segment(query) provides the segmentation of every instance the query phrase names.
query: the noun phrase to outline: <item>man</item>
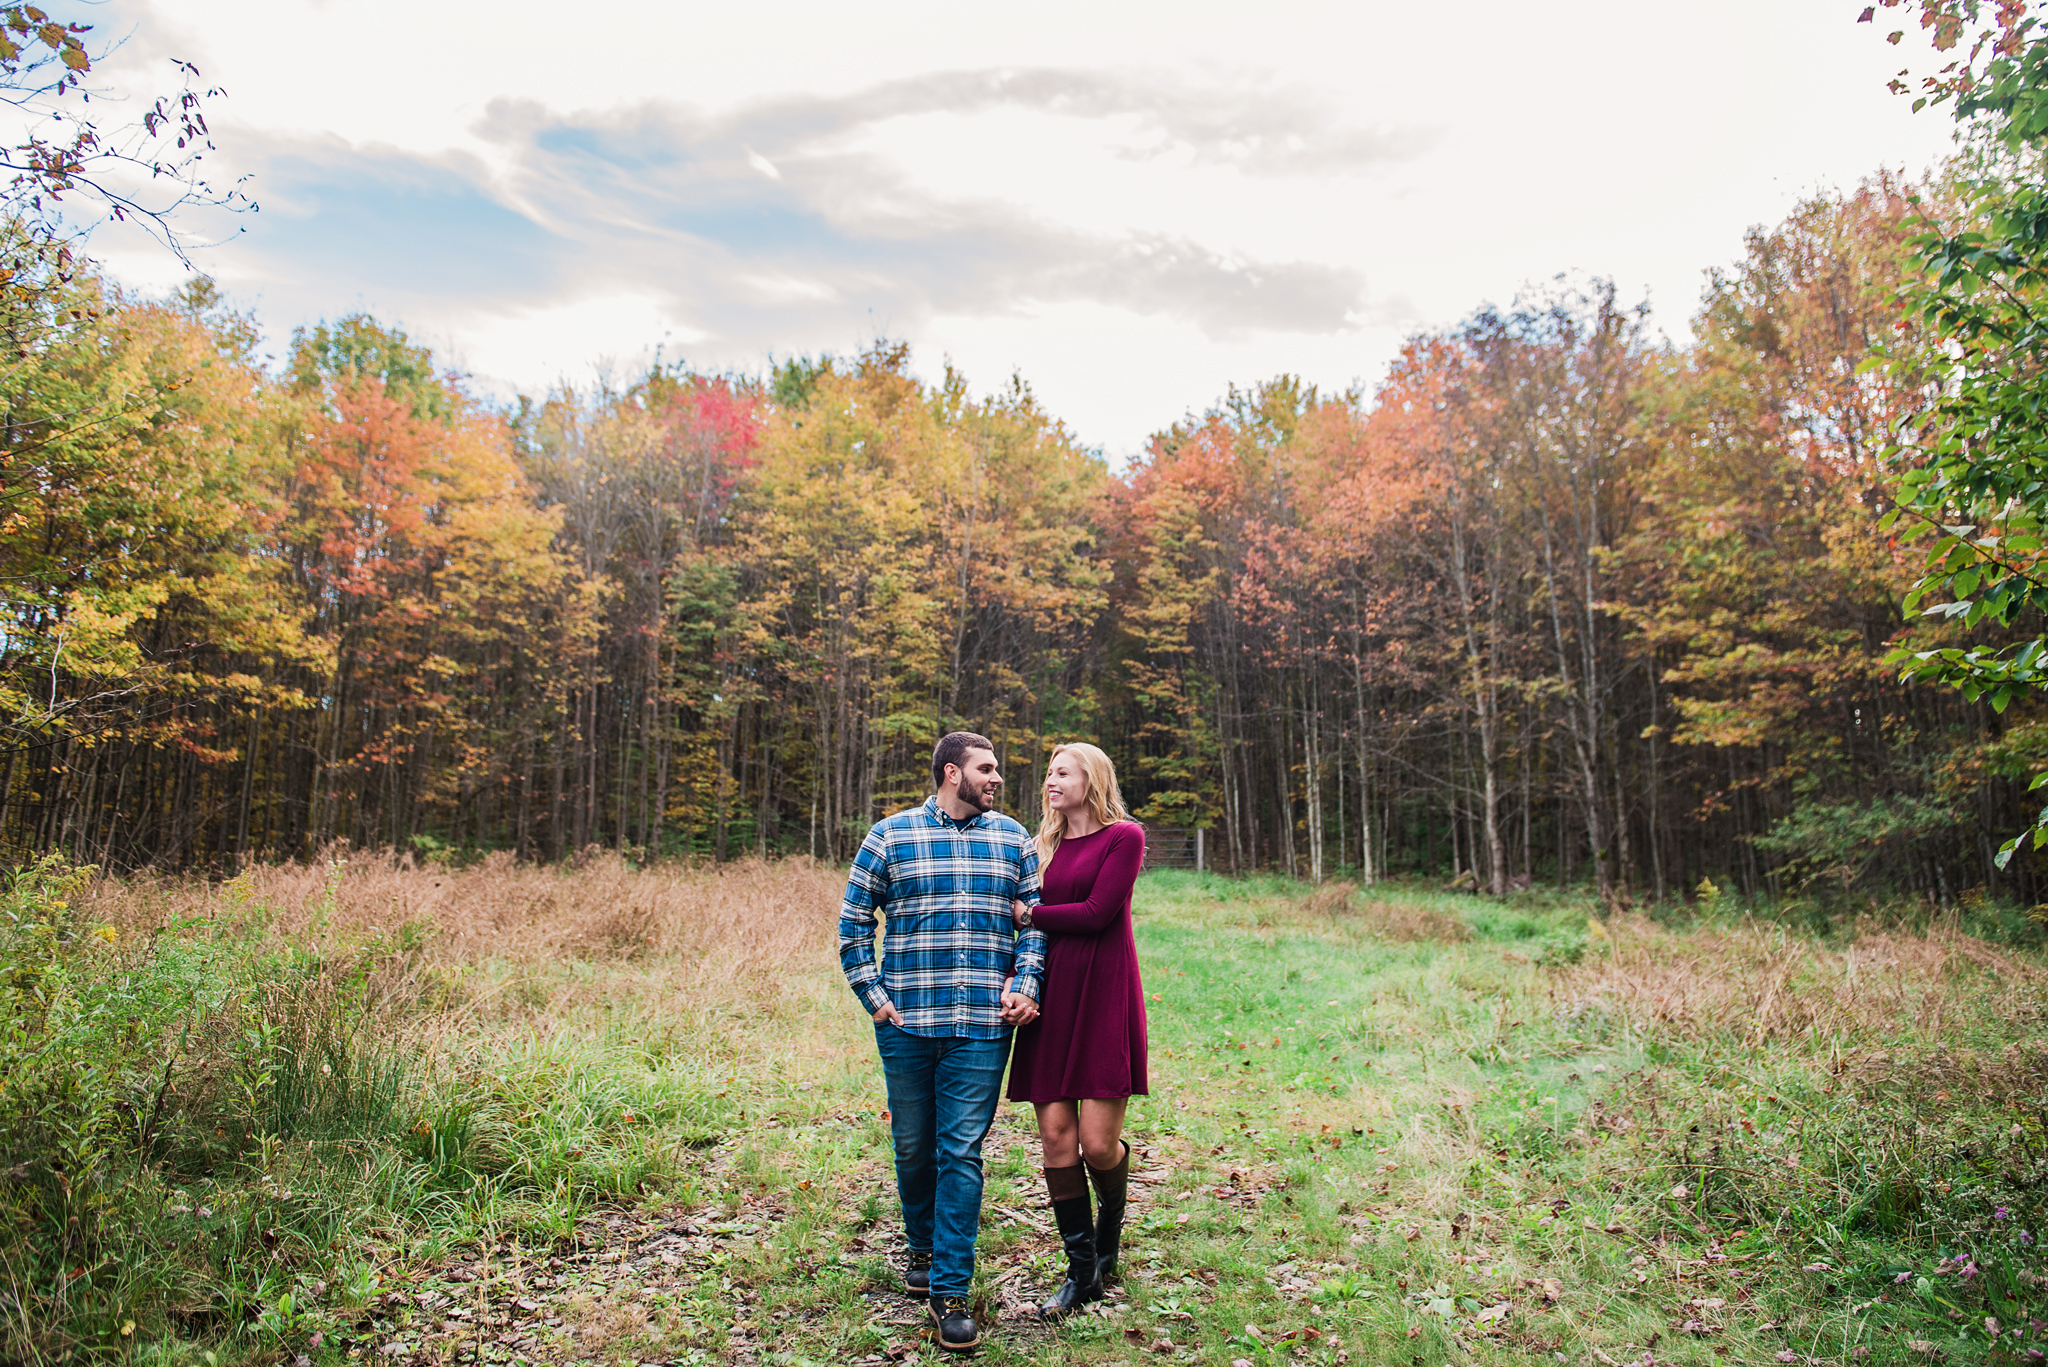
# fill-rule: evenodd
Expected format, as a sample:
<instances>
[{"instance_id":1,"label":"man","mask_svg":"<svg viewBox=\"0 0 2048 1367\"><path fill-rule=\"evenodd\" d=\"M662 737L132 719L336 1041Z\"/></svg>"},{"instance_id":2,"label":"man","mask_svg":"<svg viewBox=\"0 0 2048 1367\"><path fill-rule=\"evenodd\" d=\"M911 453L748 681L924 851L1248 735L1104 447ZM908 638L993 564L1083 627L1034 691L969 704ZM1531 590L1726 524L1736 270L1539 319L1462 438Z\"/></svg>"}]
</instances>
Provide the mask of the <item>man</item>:
<instances>
[{"instance_id":1,"label":"man","mask_svg":"<svg viewBox=\"0 0 2048 1367\"><path fill-rule=\"evenodd\" d=\"M994 811L1002 783L991 741L971 732L954 732L940 739L931 759L936 793L921 806L887 817L871 828L854 861L839 921L840 955L845 978L873 1019L886 1082L899 1191L909 1250L906 1291L926 1298L942 1349L969 1352L981 1341L968 1301L983 1190L982 1145L995 1113L1013 1028L1037 1017L1045 949L1044 932L1014 926L1013 898L1036 906L1039 878L1035 845L1019 822ZM878 915L887 917L886 956L878 967L874 949Z\"/></svg>"}]
</instances>

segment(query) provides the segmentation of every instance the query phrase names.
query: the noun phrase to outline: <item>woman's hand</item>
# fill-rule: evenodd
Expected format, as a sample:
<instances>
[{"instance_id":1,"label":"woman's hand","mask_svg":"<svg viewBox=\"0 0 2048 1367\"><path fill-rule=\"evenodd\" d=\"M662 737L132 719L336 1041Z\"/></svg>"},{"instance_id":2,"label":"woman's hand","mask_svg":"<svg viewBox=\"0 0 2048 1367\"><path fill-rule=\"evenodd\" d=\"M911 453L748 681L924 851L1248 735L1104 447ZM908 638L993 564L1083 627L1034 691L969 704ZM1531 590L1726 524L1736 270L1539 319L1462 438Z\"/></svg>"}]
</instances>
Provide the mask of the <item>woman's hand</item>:
<instances>
[{"instance_id":1,"label":"woman's hand","mask_svg":"<svg viewBox=\"0 0 2048 1367\"><path fill-rule=\"evenodd\" d=\"M1013 899L1013 923L1020 927L1030 926L1031 908L1020 899Z\"/></svg>"}]
</instances>

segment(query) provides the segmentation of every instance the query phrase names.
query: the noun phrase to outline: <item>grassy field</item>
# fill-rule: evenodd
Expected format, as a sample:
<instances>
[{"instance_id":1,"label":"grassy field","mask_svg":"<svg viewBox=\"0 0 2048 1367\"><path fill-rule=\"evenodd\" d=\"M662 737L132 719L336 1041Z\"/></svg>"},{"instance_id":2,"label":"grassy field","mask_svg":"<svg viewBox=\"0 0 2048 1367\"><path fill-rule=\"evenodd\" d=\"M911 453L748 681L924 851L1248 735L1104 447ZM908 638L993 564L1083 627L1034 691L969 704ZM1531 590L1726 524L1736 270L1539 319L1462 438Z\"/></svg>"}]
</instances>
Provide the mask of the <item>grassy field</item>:
<instances>
[{"instance_id":1,"label":"grassy field","mask_svg":"<svg viewBox=\"0 0 2048 1367\"><path fill-rule=\"evenodd\" d=\"M1030 1313L1058 1277L1026 1108L1005 1109L992 1135L978 1295L993 1363L1681 1363L2042 1361L2048 1280L2034 1240L2048 1223L2048 979L2034 923L2008 912L1749 910L1712 897L1682 916L1597 918L1582 898L1530 893L1504 904L1460 894L1157 873L1141 881L1136 916L1152 1021L1153 1093L1130 1112L1138 1160L1123 1284L1098 1312L1054 1329ZM18 877L6 904L0 1096L0 1360L198 1363L879 1363L938 1359L892 1272L900 1251L872 1032L837 976L831 945L839 873L802 863L638 872L603 859L578 870L406 868L359 856L312 867L253 870L228 883L83 881L50 866Z\"/></svg>"}]
</instances>

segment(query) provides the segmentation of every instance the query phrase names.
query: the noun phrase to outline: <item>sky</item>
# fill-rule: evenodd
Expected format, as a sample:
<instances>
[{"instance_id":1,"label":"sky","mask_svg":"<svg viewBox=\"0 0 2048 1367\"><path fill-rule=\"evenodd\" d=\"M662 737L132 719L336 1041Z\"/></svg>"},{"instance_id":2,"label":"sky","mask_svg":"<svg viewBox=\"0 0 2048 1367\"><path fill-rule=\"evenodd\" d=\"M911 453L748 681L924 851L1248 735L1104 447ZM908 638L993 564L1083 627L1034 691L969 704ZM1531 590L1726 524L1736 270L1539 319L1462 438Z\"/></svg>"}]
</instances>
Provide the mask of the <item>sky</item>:
<instances>
[{"instance_id":1,"label":"sky","mask_svg":"<svg viewBox=\"0 0 2048 1367\"><path fill-rule=\"evenodd\" d=\"M1606 276L1680 340L1708 269L1740 257L1744 230L1885 167L1924 172L1948 150L1948 119L1887 93L1885 80L1922 56L1856 20L1861 0L1709 0L1705 3L1207 3L1191 0L725 5L627 0L590 8L511 0L106 0L69 7L122 46L96 70L103 121L176 84L175 57L226 92L208 104L216 182L241 178L258 211L184 226L220 242L192 255L282 352L293 328L361 310L404 327L491 396L629 380L658 356L704 368L758 371L773 357L856 352L880 337L905 341L928 378L950 362L984 393L1020 375L1082 442L1122 462L1156 431L1242 387L1288 372L1329 389L1372 388L1404 340L1565 273ZM147 293L176 286L186 268L138 232L100 230L91 248L118 280Z\"/></svg>"}]
</instances>

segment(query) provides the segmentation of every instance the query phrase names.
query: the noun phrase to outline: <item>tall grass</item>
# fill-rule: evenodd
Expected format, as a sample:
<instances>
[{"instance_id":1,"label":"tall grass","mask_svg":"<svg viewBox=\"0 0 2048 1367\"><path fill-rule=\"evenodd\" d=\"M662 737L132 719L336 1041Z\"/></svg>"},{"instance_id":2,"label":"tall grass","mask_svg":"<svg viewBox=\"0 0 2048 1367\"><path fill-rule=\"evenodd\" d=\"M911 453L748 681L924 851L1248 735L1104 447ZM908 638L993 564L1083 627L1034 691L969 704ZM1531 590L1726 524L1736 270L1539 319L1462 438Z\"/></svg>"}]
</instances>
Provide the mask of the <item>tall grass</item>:
<instances>
[{"instance_id":1,"label":"tall grass","mask_svg":"<svg viewBox=\"0 0 2048 1367\"><path fill-rule=\"evenodd\" d=\"M490 1226L560 1231L586 1205L683 1180L690 1139L727 1122L717 1083L719 1016L775 1009L788 965L826 953L839 878L807 863L637 871L610 857L564 872L493 859L456 871L355 852L308 865L253 868L222 884L190 879L97 880L49 861L11 879L0 931L0 1360L32 1362L130 1356L136 1346L218 1336L302 1345L372 1292L378 1249L405 1230L462 1239Z\"/></svg>"},{"instance_id":2,"label":"tall grass","mask_svg":"<svg viewBox=\"0 0 2048 1367\"><path fill-rule=\"evenodd\" d=\"M1962 931L1951 916L1918 930L1902 930L1878 920L1850 926L1839 948L1771 922L1747 918L1730 925L1700 924L1679 931L1635 915L1594 926L1604 951L1590 962L1561 976L1558 987L1585 1008L1617 1010L1663 1039L1735 1039L1751 1045L1800 1039L1810 1047L1836 1050L1905 1034L1930 1043L2007 1037L2013 1028L2040 1021L2048 996L2048 976L2038 964Z\"/></svg>"},{"instance_id":3,"label":"tall grass","mask_svg":"<svg viewBox=\"0 0 2048 1367\"><path fill-rule=\"evenodd\" d=\"M1591 1108L1580 1128L1596 1180L1621 1178L1652 1193L1669 1181L1652 1217L1669 1231L1704 1242L1720 1234L1727 1257L1783 1247L1801 1262L1780 1296L1833 1302L1841 1351L1860 1341L1922 1360L1938 1351L1967 1360L2042 1361L2041 1336L2028 1330L2048 1309L2048 1269L2038 1243L2048 1227L2048 977L2038 955L1966 934L1953 913L1910 926L1871 914L1829 928L1826 940L1746 915L1676 929L1631 916L1596 927L1601 952L1556 977L1561 1014L1588 1033L1620 1029L1639 1039L1653 1068L1629 1078Z\"/></svg>"},{"instance_id":4,"label":"tall grass","mask_svg":"<svg viewBox=\"0 0 2048 1367\"><path fill-rule=\"evenodd\" d=\"M771 863L755 860L708 868L662 865L638 869L615 855L597 854L573 869L521 864L498 852L467 868L444 868L368 852L346 852L314 863L253 866L224 884L177 876L95 881L81 895L81 911L127 935L150 934L186 921L239 925L271 947L378 949L394 952L382 966L397 973L377 983L378 996L402 990L414 970L490 960L549 965L568 960L629 963L660 959L696 992L781 968L831 942L831 915L843 887L843 874L805 859Z\"/></svg>"},{"instance_id":5,"label":"tall grass","mask_svg":"<svg viewBox=\"0 0 2048 1367\"><path fill-rule=\"evenodd\" d=\"M1153 1028L1153 1093L1130 1108L1152 1179L1136 1213L1119 1315L992 1341L991 1362L1212 1361L1583 1361L1851 1360L2032 1361L2048 1285L2037 1245L2048 1182L2048 975L2040 955L1931 916L1808 924L1725 906L1686 923L1592 916L1590 900L1546 892L1509 898L1173 873L1140 882L1137 926ZM0 905L0 1361L280 1362L304 1354L323 1367L406 1340L412 1362L449 1361L459 1340L402 1293L485 1294L442 1274L507 1251L592 1259L593 1214L632 1202L750 1234L692 1253L687 1296L614 1304L603 1280L558 1286L566 1354L609 1361L714 1360L747 1338L760 1361L833 1362L921 1351L892 1341L887 1142L867 1028L832 964L839 871L804 862L640 871L607 857L559 871L495 860L462 870L357 853L227 880L97 879L49 863L14 876ZM1054 1249L1004 1213L1038 1201L1026 1116L1006 1111L992 1156L981 1303L1024 1299L1055 1267Z\"/></svg>"}]
</instances>

